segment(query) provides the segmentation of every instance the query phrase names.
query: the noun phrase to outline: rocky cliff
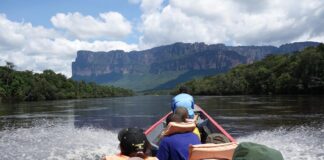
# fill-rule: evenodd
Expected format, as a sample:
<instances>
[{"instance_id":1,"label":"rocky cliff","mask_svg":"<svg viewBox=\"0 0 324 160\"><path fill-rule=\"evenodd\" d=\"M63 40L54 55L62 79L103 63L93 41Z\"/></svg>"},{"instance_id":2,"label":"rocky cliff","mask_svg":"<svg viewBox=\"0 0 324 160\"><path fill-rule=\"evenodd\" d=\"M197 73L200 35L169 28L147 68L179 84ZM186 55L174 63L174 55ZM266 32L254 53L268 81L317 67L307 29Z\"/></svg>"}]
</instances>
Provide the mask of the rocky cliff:
<instances>
[{"instance_id":1,"label":"rocky cliff","mask_svg":"<svg viewBox=\"0 0 324 160\"><path fill-rule=\"evenodd\" d=\"M107 83L123 87L126 87L137 90L158 89L172 88L178 83L189 80L196 77L211 75L227 71L231 68L239 64L251 63L258 60L270 54L277 54L298 51L306 47L319 45L315 42L297 42L299 43L286 44L279 47L271 46L226 46L223 44L217 44L207 45L203 43L177 43L169 45L157 47L148 50L125 52L120 50L104 52L78 51L76 59L72 64L72 78L76 80L94 81L100 83Z\"/></svg>"}]
</instances>

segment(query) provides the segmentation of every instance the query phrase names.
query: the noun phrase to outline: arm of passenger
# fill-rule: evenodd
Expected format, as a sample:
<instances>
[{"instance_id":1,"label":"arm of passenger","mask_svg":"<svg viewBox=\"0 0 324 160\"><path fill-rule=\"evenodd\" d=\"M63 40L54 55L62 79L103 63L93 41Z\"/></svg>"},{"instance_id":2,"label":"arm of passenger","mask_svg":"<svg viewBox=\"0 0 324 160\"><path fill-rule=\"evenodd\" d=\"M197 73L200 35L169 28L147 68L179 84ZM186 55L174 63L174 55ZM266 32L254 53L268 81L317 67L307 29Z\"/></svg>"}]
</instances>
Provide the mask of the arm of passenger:
<instances>
[{"instance_id":1,"label":"arm of passenger","mask_svg":"<svg viewBox=\"0 0 324 160\"><path fill-rule=\"evenodd\" d=\"M160 160L168 160L169 158L169 150L167 144L163 138L159 146L159 149L157 153L157 158Z\"/></svg>"}]
</instances>

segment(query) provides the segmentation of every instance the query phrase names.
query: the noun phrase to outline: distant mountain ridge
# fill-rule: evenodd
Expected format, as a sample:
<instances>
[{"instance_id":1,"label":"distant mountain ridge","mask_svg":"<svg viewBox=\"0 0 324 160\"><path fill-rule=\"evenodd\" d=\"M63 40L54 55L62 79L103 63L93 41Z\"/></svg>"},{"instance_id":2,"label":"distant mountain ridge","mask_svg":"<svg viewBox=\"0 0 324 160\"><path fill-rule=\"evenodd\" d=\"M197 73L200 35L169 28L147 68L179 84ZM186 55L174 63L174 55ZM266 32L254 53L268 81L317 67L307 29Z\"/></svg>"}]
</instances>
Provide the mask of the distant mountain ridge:
<instances>
[{"instance_id":1,"label":"distant mountain ridge","mask_svg":"<svg viewBox=\"0 0 324 160\"><path fill-rule=\"evenodd\" d=\"M307 47L316 46L320 44L316 42L295 42L297 43L285 44L279 47L271 46L226 46L223 44L213 44L209 45L202 43L176 43L145 50L141 51L137 51L125 52L121 50L106 52L78 51L76 59L72 64L72 79L77 80L93 81L99 83L116 85L117 86L130 88L138 91L142 90L157 89L165 89L174 87L178 83L190 80L197 77L213 75L224 72L239 64L252 63L261 59L270 54L288 53L301 50Z\"/></svg>"}]
</instances>

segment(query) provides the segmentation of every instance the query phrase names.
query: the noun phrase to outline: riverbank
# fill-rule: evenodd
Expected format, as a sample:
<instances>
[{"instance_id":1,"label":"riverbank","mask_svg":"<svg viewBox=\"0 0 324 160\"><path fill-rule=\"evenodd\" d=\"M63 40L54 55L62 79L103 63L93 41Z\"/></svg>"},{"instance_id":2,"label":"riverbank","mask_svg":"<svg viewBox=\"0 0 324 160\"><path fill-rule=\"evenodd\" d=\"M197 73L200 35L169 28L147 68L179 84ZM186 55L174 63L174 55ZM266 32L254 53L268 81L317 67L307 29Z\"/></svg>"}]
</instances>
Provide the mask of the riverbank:
<instances>
[{"instance_id":1,"label":"riverbank","mask_svg":"<svg viewBox=\"0 0 324 160\"><path fill-rule=\"evenodd\" d=\"M111 97L126 96L130 96L134 95L134 91L130 90L112 86L104 85L100 85L93 83L87 83L83 81L75 81L51 70L46 70L41 73L34 73L31 71L18 71L14 70L13 64L9 63L5 66L0 66L0 101L10 102L29 101L57 100L64 99L70 99L93 98Z\"/></svg>"}]
</instances>

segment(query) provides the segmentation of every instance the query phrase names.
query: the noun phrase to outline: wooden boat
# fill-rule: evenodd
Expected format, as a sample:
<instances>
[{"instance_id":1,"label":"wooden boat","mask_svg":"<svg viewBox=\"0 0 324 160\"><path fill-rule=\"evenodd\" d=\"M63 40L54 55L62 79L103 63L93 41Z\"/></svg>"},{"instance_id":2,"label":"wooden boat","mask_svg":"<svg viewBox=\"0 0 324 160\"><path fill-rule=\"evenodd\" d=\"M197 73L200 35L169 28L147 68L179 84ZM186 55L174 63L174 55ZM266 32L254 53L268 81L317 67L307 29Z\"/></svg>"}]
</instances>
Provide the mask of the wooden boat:
<instances>
[{"instance_id":1,"label":"wooden boat","mask_svg":"<svg viewBox=\"0 0 324 160\"><path fill-rule=\"evenodd\" d=\"M190 146L189 151L189 159L193 160L198 159L216 158L219 159L231 159L234 151L237 145L236 140L227 132L212 118L200 107L196 105L195 108L195 115L199 115L197 121L199 125L199 129L201 133L201 139L202 145L196 145ZM171 112L164 116L158 121L150 127L144 132L146 135L152 146L152 155L154 156L158 149L159 138L161 133L166 126L165 119Z\"/></svg>"}]
</instances>

